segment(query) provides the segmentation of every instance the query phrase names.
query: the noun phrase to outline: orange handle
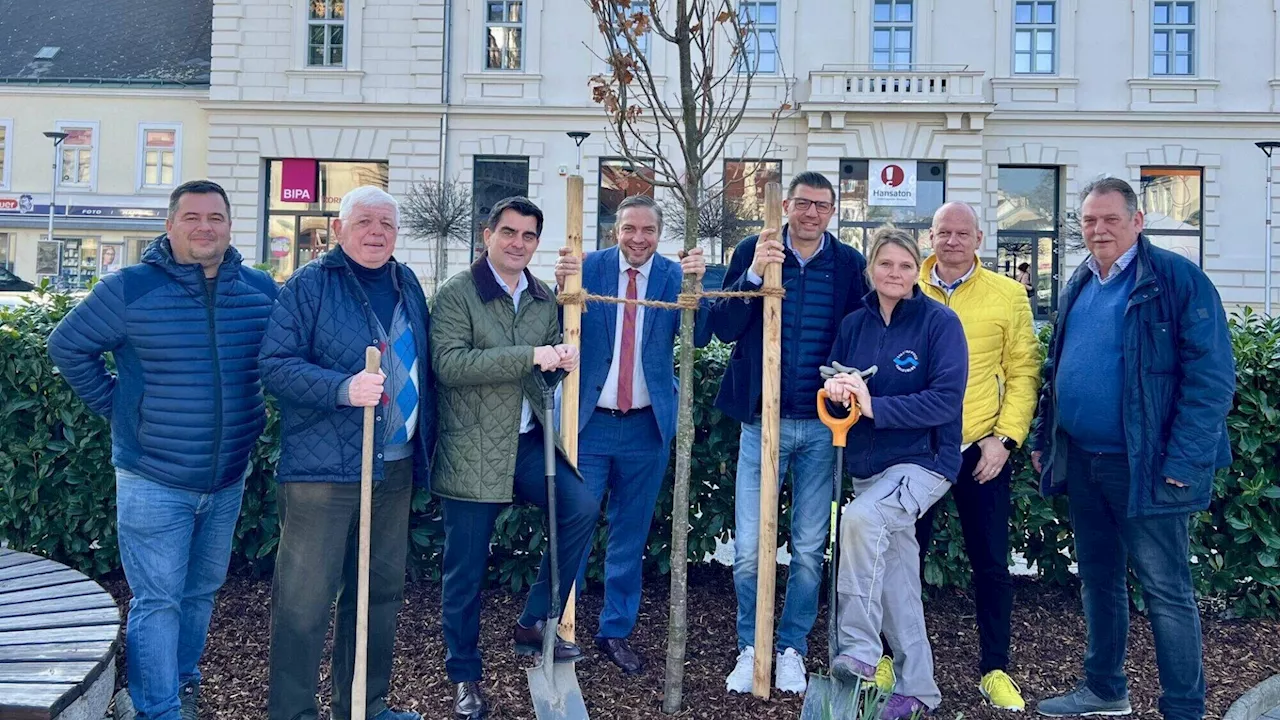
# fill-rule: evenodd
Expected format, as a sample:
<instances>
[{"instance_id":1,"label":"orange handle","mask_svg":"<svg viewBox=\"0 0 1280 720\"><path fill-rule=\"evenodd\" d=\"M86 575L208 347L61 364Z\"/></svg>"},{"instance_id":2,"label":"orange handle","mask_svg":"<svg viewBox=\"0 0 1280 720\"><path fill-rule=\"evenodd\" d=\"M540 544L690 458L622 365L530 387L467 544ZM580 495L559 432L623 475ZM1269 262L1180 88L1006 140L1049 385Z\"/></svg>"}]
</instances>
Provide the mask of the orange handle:
<instances>
[{"instance_id":1,"label":"orange handle","mask_svg":"<svg viewBox=\"0 0 1280 720\"><path fill-rule=\"evenodd\" d=\"M848 415L839 419L831 415L827 407L828 395L825 388L818 391L817 400L817 409L820 420L831 430L833 437L833 446L841 448L846 447L846 436L849 429L858 421L860 414L857 404L851 404Z\"/></svg>"}]
</instances>

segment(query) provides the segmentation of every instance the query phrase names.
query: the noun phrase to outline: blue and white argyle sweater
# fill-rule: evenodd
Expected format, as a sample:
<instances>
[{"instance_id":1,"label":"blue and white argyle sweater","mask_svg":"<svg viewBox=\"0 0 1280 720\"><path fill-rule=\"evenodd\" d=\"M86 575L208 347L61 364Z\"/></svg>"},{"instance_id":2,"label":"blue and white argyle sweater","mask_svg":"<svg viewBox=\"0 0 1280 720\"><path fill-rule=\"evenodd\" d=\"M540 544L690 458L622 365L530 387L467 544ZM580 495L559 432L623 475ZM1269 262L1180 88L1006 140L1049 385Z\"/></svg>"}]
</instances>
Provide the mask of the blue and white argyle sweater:
<instances>
[{"instance_id":1,"label":"blue and white argyle sweater","mask_svg":"<svg viewBox=\"0 0 1280 720\"><path fill-rule=\"evenodd\" d=\"M383 406L385 412L383 461L392 461L412 457L413 447L410 443L416 430L418 415L420 372L416 343L408 317L402 303L398 303L393 316L393 322L389 332L384 332L384 344L381 367L385 374Z\"/></svg>"}]
</instances>

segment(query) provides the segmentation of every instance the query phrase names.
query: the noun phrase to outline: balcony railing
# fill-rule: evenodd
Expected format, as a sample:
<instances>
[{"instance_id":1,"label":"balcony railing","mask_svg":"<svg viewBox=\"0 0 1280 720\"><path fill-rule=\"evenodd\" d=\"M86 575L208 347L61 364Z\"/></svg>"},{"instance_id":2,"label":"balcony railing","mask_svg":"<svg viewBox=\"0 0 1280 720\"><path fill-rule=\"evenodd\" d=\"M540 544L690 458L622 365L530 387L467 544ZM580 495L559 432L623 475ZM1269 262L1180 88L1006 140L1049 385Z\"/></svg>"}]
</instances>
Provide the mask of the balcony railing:
<instances>
[{"instance_id":1,"label":"balcony railing","mask_svg":"<svg viewBox=\"0 0 1280 720\"><path fill-rule=\"evenodd\" d=\"M811 91L808 103L883 104L888 103L933 104L985 103L982 87L983 72L961 68L931 67L918 66L912 69L892 70L875 69L869 66L842 66L833 68L829 66L810 73Z\"/></svg>"}]
</instances>

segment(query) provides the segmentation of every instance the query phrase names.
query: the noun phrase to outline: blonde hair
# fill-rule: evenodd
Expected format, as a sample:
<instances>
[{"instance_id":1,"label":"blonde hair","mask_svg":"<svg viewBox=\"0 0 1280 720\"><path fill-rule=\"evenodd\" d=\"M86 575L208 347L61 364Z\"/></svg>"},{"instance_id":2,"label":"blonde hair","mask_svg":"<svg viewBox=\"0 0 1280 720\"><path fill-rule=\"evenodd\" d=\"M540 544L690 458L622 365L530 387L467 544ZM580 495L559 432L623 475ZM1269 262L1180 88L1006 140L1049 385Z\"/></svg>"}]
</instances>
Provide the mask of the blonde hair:
<instances>
[{"instance_id":1,"label":"blonde hair","mask_svg":"<svg viewBox=\"0 0 1280 720\"><path fill-rule=\"evenodd\" d=\"M881 250L886 246L892 245L899 247L912 256L918 269L922 263L922 257L918 244L912 234L908 231L897 227L890 223L886 223L875 230L871 237L867 257L867 266L865 272L868 284L874 287L874 282L872 276L872 269Z\"/></svg>"}]
</instances>

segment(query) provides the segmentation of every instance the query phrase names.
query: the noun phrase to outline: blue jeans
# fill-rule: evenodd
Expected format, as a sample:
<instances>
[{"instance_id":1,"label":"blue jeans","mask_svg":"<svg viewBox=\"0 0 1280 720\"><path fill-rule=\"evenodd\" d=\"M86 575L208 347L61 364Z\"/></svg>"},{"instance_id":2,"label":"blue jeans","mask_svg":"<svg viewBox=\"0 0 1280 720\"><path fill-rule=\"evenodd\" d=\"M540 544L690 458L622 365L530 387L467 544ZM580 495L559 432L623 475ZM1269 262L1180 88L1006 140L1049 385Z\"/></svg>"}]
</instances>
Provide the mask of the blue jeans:
<instances>
[{"instance_id":1,"label":"blue jeans","mask_svg":"<svg viewBox=\"0 0 1280 720\"><path fill-rule=\"evenodd\" d=\"M1201 720L1205 711L1205 681L1203 672L1200 619L1195 601L1189 563L1189 517L1186 513L1135 518L1127 517L1130 482L1128 459L1123 455L1089 453L1071 445L1068 451L1067 467L1070 514L1075 538L1087 631L1087 647L1084 661L1085 683L1098 697L1111 702L1128 696L1124 665L1129 622L1129 604L1126 569L1131 563L1143 590L1155 641L1157 665L1162 692L1158 707L1166 720Z\"/></svg>"},{"instance_id":2,"label":"blue jeans","mask_svg":"<svg viewBox=\"0 0 1280 720\"><path fill-rule=\"evenodd\" d=\"M825 550L828 540L835 452L830 431L817 419L783 419L780 428L778 479L780 484L790 468L792 480L790 567L783 611L777 627L777 652L792 648L802 656L807 654L807 637L816 618ZM760 513L760 459L761 427L759 421L741 426L735 495L735 543L734 580L738 603L737 628L739 650L755 644L755 624Z\"/></svg>"},{"instance_id":3,"label":"blue jeans","mask_svg":"<svg viewBox=\"0 0 1280 720\"><path fill-rule=\"evenodd\" d=\"M594 412L579 440L578 468L589 491L599 504L607 489L609 497L605 513L608 523L608 535L605 559L604 601L596 638L627 638L634 628L641 600L643 560L655 506L669 461L670 447L663 440L652 411L647 408L622 417L616 417L606 412ZM590 554L589 544L578 577L578 588L583 587Z\"/></svg>"},{"instance_id":4,"label":"blue jeans","mask_svg":"<svg viewBox=\"0 0 1280 720\"><path fill-rule=\"evenodd\" d=\"M123 567L132 593L126 633L128 690L140 720L179 720L179 691L182 686L200 683L198 664L203 652L216 594L225 579L244 488L243 480L213 493L203 493L166 486L117 468L117 516L119 545Z\"/></svg>"}]
</instances>

